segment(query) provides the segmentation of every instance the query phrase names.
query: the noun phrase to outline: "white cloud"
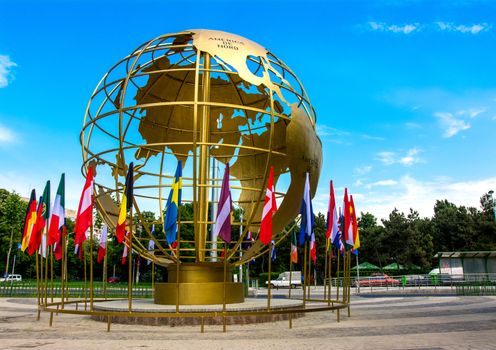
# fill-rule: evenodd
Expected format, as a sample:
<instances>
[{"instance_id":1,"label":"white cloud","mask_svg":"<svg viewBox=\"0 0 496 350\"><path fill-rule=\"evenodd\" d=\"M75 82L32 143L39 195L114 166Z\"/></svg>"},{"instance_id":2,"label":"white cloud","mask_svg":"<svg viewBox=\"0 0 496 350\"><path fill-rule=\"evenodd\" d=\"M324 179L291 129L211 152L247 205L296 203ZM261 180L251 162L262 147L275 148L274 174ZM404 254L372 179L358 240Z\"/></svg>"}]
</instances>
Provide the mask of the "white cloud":
<instances>
[{"instance_id":1,"label":"white cloud","mask_svg":"<svg viewBox=\"0 0 496 350\"><path fill-rule=\"evenodd\" d=\"M385 187L397 185L398 183L397 181L390 179L386 179L388 180L382 180L371 183L366 185L365 188L370 189L374 187Z\"/></svg>"},{"instance_id":2,"label":"white cloud","mask_svg":"<svg viewBox=\"0 0 496 350\"><path fill-rule=\"evenodd\" d=\"M421 161L420 157L418 156L421 151L416 148L412 148L407 151L405 155L401 156L394 152L386 151L381 152L377 153L377 160L386 165L400 164L406 166L410 166Z\"/></svg>"},{"instance_id":3,"label":"white cloud","mask_svg":"<svg viewBox=\"0 0 496 350\"><path fill-rule=\"evenodd\" d=\"M373 167L368 165L366 166L358 167L354 169L353 173L360 176L370 173Z\"/></svg>"},{"instance_id":4,"label":"white cloud","mask_svg":"<svg viewBox=\"0 0 496 350\"><path fill-rule=\"evenodd\" d=\"M460 110L456 112L456 115L459 116L467 116L471 118L475 118L476 117L487 110L487 108L483 107L485 108L470 108L467 110Z\"/></svg>"},{"instance_id":5,"label":"white cloud","mask_svg":"<svg viewBox=\"0 0 496 350\"><path fill-rule=\"evenodd\" d=\"M387 218L390 212L395 208L403 212L407 213L411 207L423 216L433 216L433 208L436 200L447 200L457 205L461 205L469 207L480 207L480 198L483 194L492 189L496 191L496 177L462 181L455 181L445 177L436 179L432 181L418 181L407 174L399 179L395 185L391 185L384 189L380 187L372 187L369 192L362 192L355 194L353 198L360 199L355 201L358 212L369 212L379 218ZM364 189L368 189L366 185Z\"/></svg>"},{"instance_id":6,"label":"white cloud","mask_svg":"<svg viewBox=\"0 0 496 350\"><path fill-rule=\"evenodd\" d=\"M9 56L5 55L0 55L0 88L7 87L12 76L11 69L12 68L17 66L16 62L11 61Z\"/></svg>"},{"instance_id":7,"label":"white cloud","mask_svg":"<svg viewBox=\"0 0 496 350\"><path fill-rule=\"evenodd\" d=\"M419 150L415 148L408 150L407 155L399 159L399 163L403 164L405 166L410 166L414 164L415 163L419 162L419 158L415 156L417 156L419 152Z\"/></svg>"},{"instance_id":8,"label":"white cloud","mask_svg":"<svg viewBox=\"0 0 496 350\"><path fill-rule=\"evenodd\" d=\"M433 115L438 118L444 130L443 135L444 138L449 138L455 135L461 131L471 128L470 124L461 119L456 118L452 113L444 112L438 112Z\"/></svg>"},{"instance_id":9,"label":"white cloud","mask_svg":"<svg viewBox=\"0 0 496 350\"><path fill-rule=\"evenodd\" d=\"M435 23L438 30L443 31L458 32L468 34L477 34L488 31L492 28L492 25L485 23L472 24L470 25L460 24L458 25L451 22L446 22L440 21Z\"/></svg>"},{"instance_id":10,"label":"white cloud","mask_svg":"<svg viewBox=\"0 0 496 350\"><path fill-rule=\"evenodd\" d=\"M379 152L377 155L377 159L382 163L386 165L391 165L395 163L395 153L393 152L389 152L385 151L383 152Z\"/></svg>"},{"instance_id":11,"label":"white cloud","mask_svg":"<svg viewBox=\"0 0 496 350\"><path fill-rule=\"evenodd\" d=\"M0 124L0 144L10 143L15 141L15 136L14 132L4 126Z\"/></svg>"},{"instance_id":12,"label":"white cloud","mask_svg":"<svg viewBox=\"0 0 496 350\"><path fill-rule=\"evenodd\" d=\"M401 25L393 24L390 25L383 22L371 21L367 23L368 29L374 31L389 32L403 34L409 34L417 31L417 32L421 30L421 25L418 23L414 23Z\"/></svg>"},{"instance_id":13,"label":"white cloud","mask_svg":"<svg viewBox=\"0 0 496 350\"><path fill-rule=\"evenodd\" d=\"M317 135L322 138L325 137L326 141L338 144L351 145L351 134L350 132L331 127L324 124L317 124Z\"/></svg>"}]
</instances>

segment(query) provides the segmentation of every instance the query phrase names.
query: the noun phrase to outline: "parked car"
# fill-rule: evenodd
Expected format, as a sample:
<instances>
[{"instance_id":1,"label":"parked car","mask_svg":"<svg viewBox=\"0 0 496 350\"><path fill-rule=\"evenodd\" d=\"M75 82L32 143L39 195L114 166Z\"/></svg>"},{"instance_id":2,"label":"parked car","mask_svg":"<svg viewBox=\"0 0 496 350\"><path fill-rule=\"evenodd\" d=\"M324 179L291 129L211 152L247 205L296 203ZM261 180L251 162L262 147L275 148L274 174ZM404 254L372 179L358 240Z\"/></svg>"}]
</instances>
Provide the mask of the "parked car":
<instances>
[{"instance_id":1,"label":"parked car","mask_svg":"<svg viewBox=\"0 0 496 350\"><path fill-rule=\"evenodd\" d=\"M11 281L18 282L22 281L22 276L17 274L10 274L6 276L8 277L4 277L0 278L0 282Z\"/></svg>"},{"instance_id":2,"label":"parked car","mask_svg":"<svg viewBox=\"0 0 496 350\"><path fill-rule=\"evenodd\" d=\"M121 280L117 277L109 277L107 280L108 283L117 283Z\"/></svg>"},{"instance_id":3,"label":"parked car","mask_svg":"<svg viewBox=\"0 0 496 350\"><path fill-rule=\"evenodd\" d=\"M391 278L391 277L386 274L379 273L375 273L371 275L369 276L371 277L361 279L357 281L355 281L355 286L365 287L378 286L398 286L400 282L396 279Z\"/></svg>"}]
</instances>

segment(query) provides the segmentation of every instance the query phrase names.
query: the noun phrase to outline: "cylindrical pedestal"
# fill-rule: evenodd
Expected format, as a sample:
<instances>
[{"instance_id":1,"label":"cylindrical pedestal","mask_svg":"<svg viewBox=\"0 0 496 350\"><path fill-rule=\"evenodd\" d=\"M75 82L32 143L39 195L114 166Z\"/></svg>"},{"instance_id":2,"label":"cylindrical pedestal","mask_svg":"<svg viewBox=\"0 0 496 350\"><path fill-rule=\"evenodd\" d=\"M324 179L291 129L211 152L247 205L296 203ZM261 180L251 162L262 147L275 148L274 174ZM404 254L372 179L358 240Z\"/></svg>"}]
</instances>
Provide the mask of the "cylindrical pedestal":
<instances>
[{"instance_id":1,"label":"cylindrical pedestal","mask_svg":"<svg viewBox=\"0 0 496 350\"><path fill-rule=\"evenodd\" d=\"M224 290L224 266L223 262L209 263L201 262L203 263L182 263L179 267L179 305L198 305L223 304ZM156 283L154 293L154 303L166 305L175 305L177 301L177 265L170 265L168 268L168 283ZM243 287L242 283L233 283L230 266L228 266L225 285L226 291L226 304L237 303L242 303L244 299Z\"/></svg>"}]
</instances>

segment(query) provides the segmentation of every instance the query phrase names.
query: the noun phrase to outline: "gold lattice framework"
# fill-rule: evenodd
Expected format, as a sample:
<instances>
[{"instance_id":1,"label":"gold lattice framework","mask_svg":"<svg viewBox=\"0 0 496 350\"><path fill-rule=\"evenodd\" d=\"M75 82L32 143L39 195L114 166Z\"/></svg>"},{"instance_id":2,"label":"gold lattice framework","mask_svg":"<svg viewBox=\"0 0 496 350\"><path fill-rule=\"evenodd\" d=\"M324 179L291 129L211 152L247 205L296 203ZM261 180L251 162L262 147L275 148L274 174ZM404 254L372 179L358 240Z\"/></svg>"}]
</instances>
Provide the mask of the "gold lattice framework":
<instances>
[{"instance_id":1,"label":"gold lattice framework","mask_svg":"<svg viewBox=\"0 0 496 350\"><path fill-rule=\"evenodd\" d=\"M147 236L133 239L133 251L163 267L175 262L207 262L212 260L208 251L215 249L208 235L214 222L209 212L212 202L217 207L216 196L211 193L221 186L224 163L230 163L234 206L243 210L243 221L235 220L232 226L243 227L242 235L229 247L227 255L231 264L238 265L264 253L266 248L258 241L246 249L240 244L250 229L256 236L260 222L266 184L270 166L274 166L279 209L273 219L273 232L276 243L287 234L286 227L298 214L306 171L310 173L313 193L317 186L322 162L321 143L316 134L316 117L305 90L294 73L276 56L258 44L237 35L211 30L190 30L178 33L162 35L142 45L111 68L100 81L88 104L81 136L84 163L83 172L91 162L96 163L96 205L105 222L112 228L116 223L119 198L122 191L128 162L135 161L135 196L134 207ZM151 224L142 218L142 207L160 213L158 223L163 223L163 212L178 159L183 161L183 203L193 203L193 221L179 221L179 232L182 225L194 225L194 249L187 250L182 243L177 254L163 239L152 237ZM154 239L156 250L152 256L147 250L148 239ZM220 170L216 173L210 172L215 163Z\"/></svg>"}]
</instances>

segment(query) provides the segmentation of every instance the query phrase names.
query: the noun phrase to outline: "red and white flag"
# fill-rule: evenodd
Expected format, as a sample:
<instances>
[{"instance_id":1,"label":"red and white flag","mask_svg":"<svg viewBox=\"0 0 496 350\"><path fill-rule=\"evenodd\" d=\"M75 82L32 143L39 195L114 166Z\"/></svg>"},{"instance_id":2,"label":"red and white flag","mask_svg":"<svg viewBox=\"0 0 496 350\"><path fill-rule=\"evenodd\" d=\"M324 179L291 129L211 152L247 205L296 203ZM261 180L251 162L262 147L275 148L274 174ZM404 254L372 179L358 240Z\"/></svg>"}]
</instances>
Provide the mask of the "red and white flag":
<instances>
[{"instance_id":1,"label":"red and white flag","mask_svg":"<svg viewBox=\"0 0 496 350\"><path fill-rule=\"evenodd\" d=\"M265 245L268 245L272 240L272 219L273 213L277 212L277 207L275 195L274 184L274 170L272 165L270 171L267 187L263 210L259 236L260 241Z\"/></svg>"},{"instance_id":2,"label":"red and white flag","mask_svg":"<svg viewBox=\"0 0 496 350\"><path fill-rule=\"evenodd\" d=\"M93 194L94 172L94 168L90 166L87 175L85 184L82 193L79 204L76 220L74 232L75 232L75 244L80 245L83 243L86 238L85 233L92 224L93 200L94 202Z\"/></svg>"},{"instance_id":3,"label":"red and white flag","mask_svg":"<svg viewBox=\"0 0 496 350\"><path fill-rule=\"evenodd\" d=\"M100 239L99 250L98 249L97 263L100 263L104 258L106 253L106 249L108 232L107 226L104 224L102 228Z\"/></svg>"},{"instance_id":4,"label":"red and white flag","mask_svg":"<svg viewBox=\"0 0 496 350\"><path fill-rule=\"evenodd\" d=\"M60 242L60 238L62 230L65 224L65 174L63 173L60 180L52 210L49 228L48 239L47 245L51 245Z\"/></svg>"}]
</instances>

